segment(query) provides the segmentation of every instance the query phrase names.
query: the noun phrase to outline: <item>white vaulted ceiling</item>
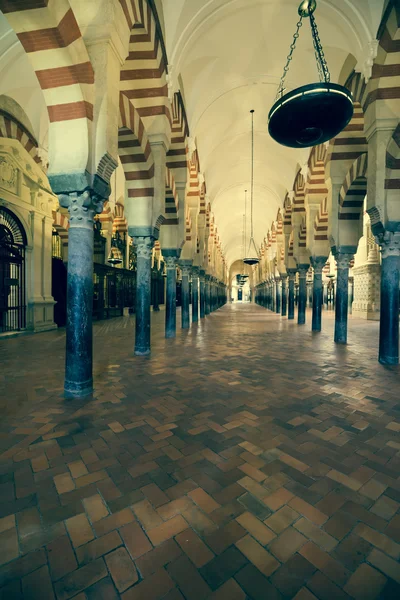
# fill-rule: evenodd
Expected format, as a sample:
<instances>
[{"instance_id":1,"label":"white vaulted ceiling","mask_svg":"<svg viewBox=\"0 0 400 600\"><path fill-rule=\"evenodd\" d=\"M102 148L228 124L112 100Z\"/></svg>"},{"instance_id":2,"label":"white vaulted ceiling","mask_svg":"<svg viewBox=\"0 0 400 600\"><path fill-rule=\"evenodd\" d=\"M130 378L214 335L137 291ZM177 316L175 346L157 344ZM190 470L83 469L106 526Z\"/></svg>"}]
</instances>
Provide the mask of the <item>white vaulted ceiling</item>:
<instances>
[{"instance_id":1,"label":"white vaulted ceiling","mask_svg":"<svg viewBox=\"0 0 400 600\"><path fill-rule=\"evenodd\" d=\"M195 138L211 204L228 264L242 257L242 233L244 205L244 189L250 187L250 109L255 109L255 167L254 213L256 245L260 245L283 202L286 191L291 190L297 168L306 162L310 151L285 148L275 143L267 133L267 116L273 102L298 19L297 10L300 0L161 0L163 24L171 77L180 88L184 96L191 137ZM369 54L368 45L375 37L385 0L319 0L315 16L333 81L337 82L349 53L354 57L353 63L362 71ZM317 76L309 24L305 19L287 81L287 89L316 81Z\"/></svg>"}]
</instances>

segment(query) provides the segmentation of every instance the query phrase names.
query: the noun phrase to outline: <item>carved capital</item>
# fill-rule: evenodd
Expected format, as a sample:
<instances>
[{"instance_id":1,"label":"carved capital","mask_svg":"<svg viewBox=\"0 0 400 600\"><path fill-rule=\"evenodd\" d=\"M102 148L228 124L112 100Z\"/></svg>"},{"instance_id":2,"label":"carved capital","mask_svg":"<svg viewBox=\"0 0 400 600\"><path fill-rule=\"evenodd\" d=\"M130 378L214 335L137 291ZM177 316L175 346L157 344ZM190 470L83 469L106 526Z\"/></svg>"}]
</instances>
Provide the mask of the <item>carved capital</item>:
<instances>
[{"instance_id":1,"label":"carved capital","mask_svg":"<svg viewBox=\"0 0 400 600\"><path fill-rule=\"evenodd\" d=\"M302 264L298 265L299 278L306 278L308 270L309 270L309 265L307 264Z\"/></svg>"},{"instance_id":2,"label":"carved capital","mask_svg":"<svg viewBox=\"0 0 400 600\"><path fill-rule=\"evenodd\" d=\"M150 259L152 255L152 251L154 244L155 239L149 235L145 237L134 237L134 243L136 247L137 253L137 258Z\"/></svg>"},{"instance_id":3,"label":"carved capital","mask_svg":"<svg viewBox=\"0 0 400 600\"><path fill-rule=\"evenodd\" d=\"M167 257L164 257L164 258L166 265L166 269L169 270L175 270L177 265L177 257L171 256Z\"/></svg>"},{"instance_id":4,"label":"carved capital","mask_svg":"<svg viewBox=\"0 0 400 600\"><path fill-rule=\"evenodd\" d=\"M191 272L192 274L192 278L197 279L199 278L200 274L200 268L198 267L192 267Z\"/></svg>"},{"instance_id":5,"label":"carved capital","mask_svg":"<svg viewBox=\"0 0 400 600\"><path fill-rule=\"evenodd\" d=\"M327 257L312 257L311 260L311 264L314 270L314 275L322 275L322 271L326 263L327 259Z\"/></svg>"},{"instance_id":6,"label":"carved capital","mask_svg":"<svg viewBox=\"0 0 400 600\"><path fill-rule=\"evenodd\" d=\"M191 267L186 265L183 265L182 267L181 265L182 277L189 277L191 273Z\"/></svg>"},{"instance_id":7,"label":"carved capital","mask_svg":"<svg viewBox=\"0 0 400 600\"><path fill-rule=\"evenodd\" d=\"M381 254L383 259L384 259L390 256L400 257L400 232L391 232L387 231L380 235L376 237L377 242L380 246Z\"/></svg>"},{"instance_id":8,"label":"carved capital","mask_svg":"<svg viewBox=\"0 0 400 600\"><path fill-rule=\"evenodd\" d=\"M339 252L335 254L335 257L337 265L338 270L341 269L348 269L350 261L352 260L354 256L353 254Z\"/></svg>"},{"instance_id":9,"label":"carved capital","mask_svg":"<svg viewBox=\"0 0 400 600\"><path fill-rule=\"evenodd\" d=\"M83 193L74 192L67 194L61 194L58 196L60 204L63 208L67 208L69 213L69 224L70 228L77 227L82 228L93 229L94 219L95 214L99 214L103 211L104 200L89 190L85 190Z\"/></svg>"}]
</instances>

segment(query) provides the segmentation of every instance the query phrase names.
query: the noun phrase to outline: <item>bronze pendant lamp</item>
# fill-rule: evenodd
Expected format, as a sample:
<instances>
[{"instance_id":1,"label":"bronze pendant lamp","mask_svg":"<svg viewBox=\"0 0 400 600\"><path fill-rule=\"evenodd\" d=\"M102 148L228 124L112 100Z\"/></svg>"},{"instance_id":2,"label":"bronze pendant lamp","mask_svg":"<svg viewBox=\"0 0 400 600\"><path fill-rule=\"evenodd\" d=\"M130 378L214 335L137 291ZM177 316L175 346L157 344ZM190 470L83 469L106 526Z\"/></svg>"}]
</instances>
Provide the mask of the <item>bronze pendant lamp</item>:
<instances>
[{"instance_id":1,"label":"bronze pendant lamp","mask_svg":"<svg viewBox=\"0 0 400 600\"><path fill-rule=\"evenodd\" d=\"M280 83L278 89L277 96L268 116L268 129L272 138L280 144L288 147L299 148L305 148L323 143L333 138L347 126L353 115L353 99L349 90L343 86L330 82L330 74L324 54L319 35L314 15L317 4L316 0L303 0L297 10L300 17ZM284 94L284 84L302 24L302 20L307 17L310 19L311 30L316 62L320 81L303 86Z\"/></svg>"},{"instance_id":2,"label":"bronze pendant lamp","mask_svg":"<svg viewBox=\"0 0 400 600\"><path fill-rule=\"evenodd\" d=\"M243 260L244 263L251 266L256 264L260 261L254 239L253 222L253 210L254 188L254 110L251 110L251 177L250 205L250 237L248 250L247 255Z\"/></svg>"}]
</instances>

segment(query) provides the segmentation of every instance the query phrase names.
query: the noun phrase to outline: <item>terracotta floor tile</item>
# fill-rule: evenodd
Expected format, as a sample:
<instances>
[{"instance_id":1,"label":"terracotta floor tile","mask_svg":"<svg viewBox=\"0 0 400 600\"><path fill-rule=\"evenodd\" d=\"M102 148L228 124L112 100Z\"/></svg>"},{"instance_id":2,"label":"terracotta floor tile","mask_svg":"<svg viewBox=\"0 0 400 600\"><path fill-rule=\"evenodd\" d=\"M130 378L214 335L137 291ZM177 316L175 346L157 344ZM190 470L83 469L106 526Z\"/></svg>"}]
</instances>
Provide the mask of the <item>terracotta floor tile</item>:
<instances>
[{"instance_id":1,"label":"terracotta floor tile","mask_svg":"<svg viewBox=\"0 0 400 600\"><path fill-rule=\"evenodd\" d=\"M249 535L236 542L236 547L244 554L249 561L253 564L267 577L271 575L280 565L280 563Z\"/></svg>"},{"instance_id":2,"label":"terracotta floor tile","mask_svg":"<svg viewBox=\"0 0 400 600\"><path fill-rule=\"evenodd\" d=\"M176 541L185 553L197 568L202 567L215 557L213 553L196 534L192 529L187 529L175 537Z\"/></svg>"},{"instance_id":3,"label":"terracotta floor tile","mask_svg":"<svg viewBox=\"0 0 400 600\"><path fill-rule=\"evenodd\" d=\"M96 493L96 495L88 497L83 499L83 504L87 514L91 522L93 523L100 520L109 515L109 512L104 503L100 495Z\"/></svg>"},{"instance_id":4,"label":"terracotta floor tile","mask_svg":"<svg viewBox=\"0 0 400 600\"><path fill-rule=\"evenodd\" d=\"M76 549L76 555L78 560L81 565L95 560L113 550L123 543L120 536L117 531L113 531L85 544Z\"/></svg>"},{"instance_id":5,"label":"terracotta floor tile","mask_svg":"<svg viewBox=\"0 0 400 600\"><path fill-rule=\"evenodd\" d=\"M279 510L264 521L266 525L276 533L279 534L286 529L300 517L299 513L294 510L288 506L284 506Z\"/></svg>"},{"instance_id":6,"label":"terracotta floor tile","mask_svg":"<svg viewBox=\"0 0 400 600\"><path fill-rule=\"evenodd\" d=\"M164 523L154 528L150 529L147 533L150 540L153 545L156 546L173 537L188 528L188 524L186 520L180 515L178 515Z\"/></svg>"},{"instance_id":7,"label":"terracotta floor tile","mask_svg":"<svg viewBox=\"0 0 400 600\"><path fill-rule=\"evenodd\" d=\"M236 521L245 529L257 540L264 546L268 544L276 537L274 533L258 519L255 516L248 512L246 512L236 518Z\"/></svg>"},{"instance_id":8,"label":"terracotta floor tile","mask_svg":"<svg viewBox=\"0 0 400 600\"><path fill-rule=\"evenodd\" d=\"M357 600L374 600L380 597L380 594L384 587L387 581L386 577L379 572L377 570L366 564L362 564L351 576L344 587L344 591Z\"/></svg>"},{"instance_id":9,"label":"terracotta floor tile","mask_svg":"<svg viewBox=\"0 0 400 600\"><path fill-rule=\"evenodd\" d=\"M117 589L121 593L130 587L138 581L139 577L134 564L125 548L120 547L105 556L105 561L112 578Z\"/></svg>"},{"instance_id":10,"label":"terracotta floor tile","mask_svg":"<svg viewBox=\"0 0 400 600\"><path fill-rule=\"evenodd\" d=\"M70 518L66 520L65 524L74 547L76 548L94 539L94 534L89 522L88 521L86 515L82 514Z\"/></svg>"},{"instance_id":11,"label":"terracotta floor tile","mask_svg":"<svg viewBox=\"0 0 400 600\"><path fill-rule=\"evenodd\" d=\"M291 527L289 527L277 538L269 545L269 549L281 562L285 562L298 550L307 542L307 538Z\"/></svg>"}]
</instances>

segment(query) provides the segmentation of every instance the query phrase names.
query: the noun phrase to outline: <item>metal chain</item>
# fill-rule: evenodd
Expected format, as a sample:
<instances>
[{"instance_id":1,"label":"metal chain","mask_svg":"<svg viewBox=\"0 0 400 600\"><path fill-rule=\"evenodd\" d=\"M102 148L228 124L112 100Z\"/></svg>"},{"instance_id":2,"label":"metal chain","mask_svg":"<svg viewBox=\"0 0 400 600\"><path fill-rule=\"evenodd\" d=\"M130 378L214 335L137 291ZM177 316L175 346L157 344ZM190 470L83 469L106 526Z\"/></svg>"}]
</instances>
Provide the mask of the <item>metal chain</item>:
<instances>
[{"instance_id":1,"label":"metal chain","mask_svg":"<svg viewBox=\"0 0 400 600\"><path fill-rule=\"evenodd\" d=\"M251 227L250 231L249 250L250 255L251 242L253 239L253 201L254 179L254 110L251 110L251 169L251 186L250 197L251 201L250 206L250 213Z\"/></svg>"},{"instance_id":2,"label":"metal chain","mask_svg":"<svg viewBox=\"0 0 400 600\"><path fill-rule=\"evenodd\" d=\"M291 62L298 38L299 38L299 31L302 25L302 17L301 17L297 24L297 28L295 33L293 37L293 41L290 47L290 51L287 57L287 62L284 68L282 76L279 84L277 93L275 101L279 99L283 95L284 89L284 84L287 73L289 69L290 63Z\"/></svg>"},{"instance_id":3,"label":"metal chain","mask_svg":"<svg viewBox=\"0 0 400 600\"><path fill-rule=\"evenodd\" d=\"M312 13L309 18L310 18L310 22L315 53L320 80L326 83L330 83L330 74L323 50L318 31L315 19Z\"/></svg>"}]
</instances>

